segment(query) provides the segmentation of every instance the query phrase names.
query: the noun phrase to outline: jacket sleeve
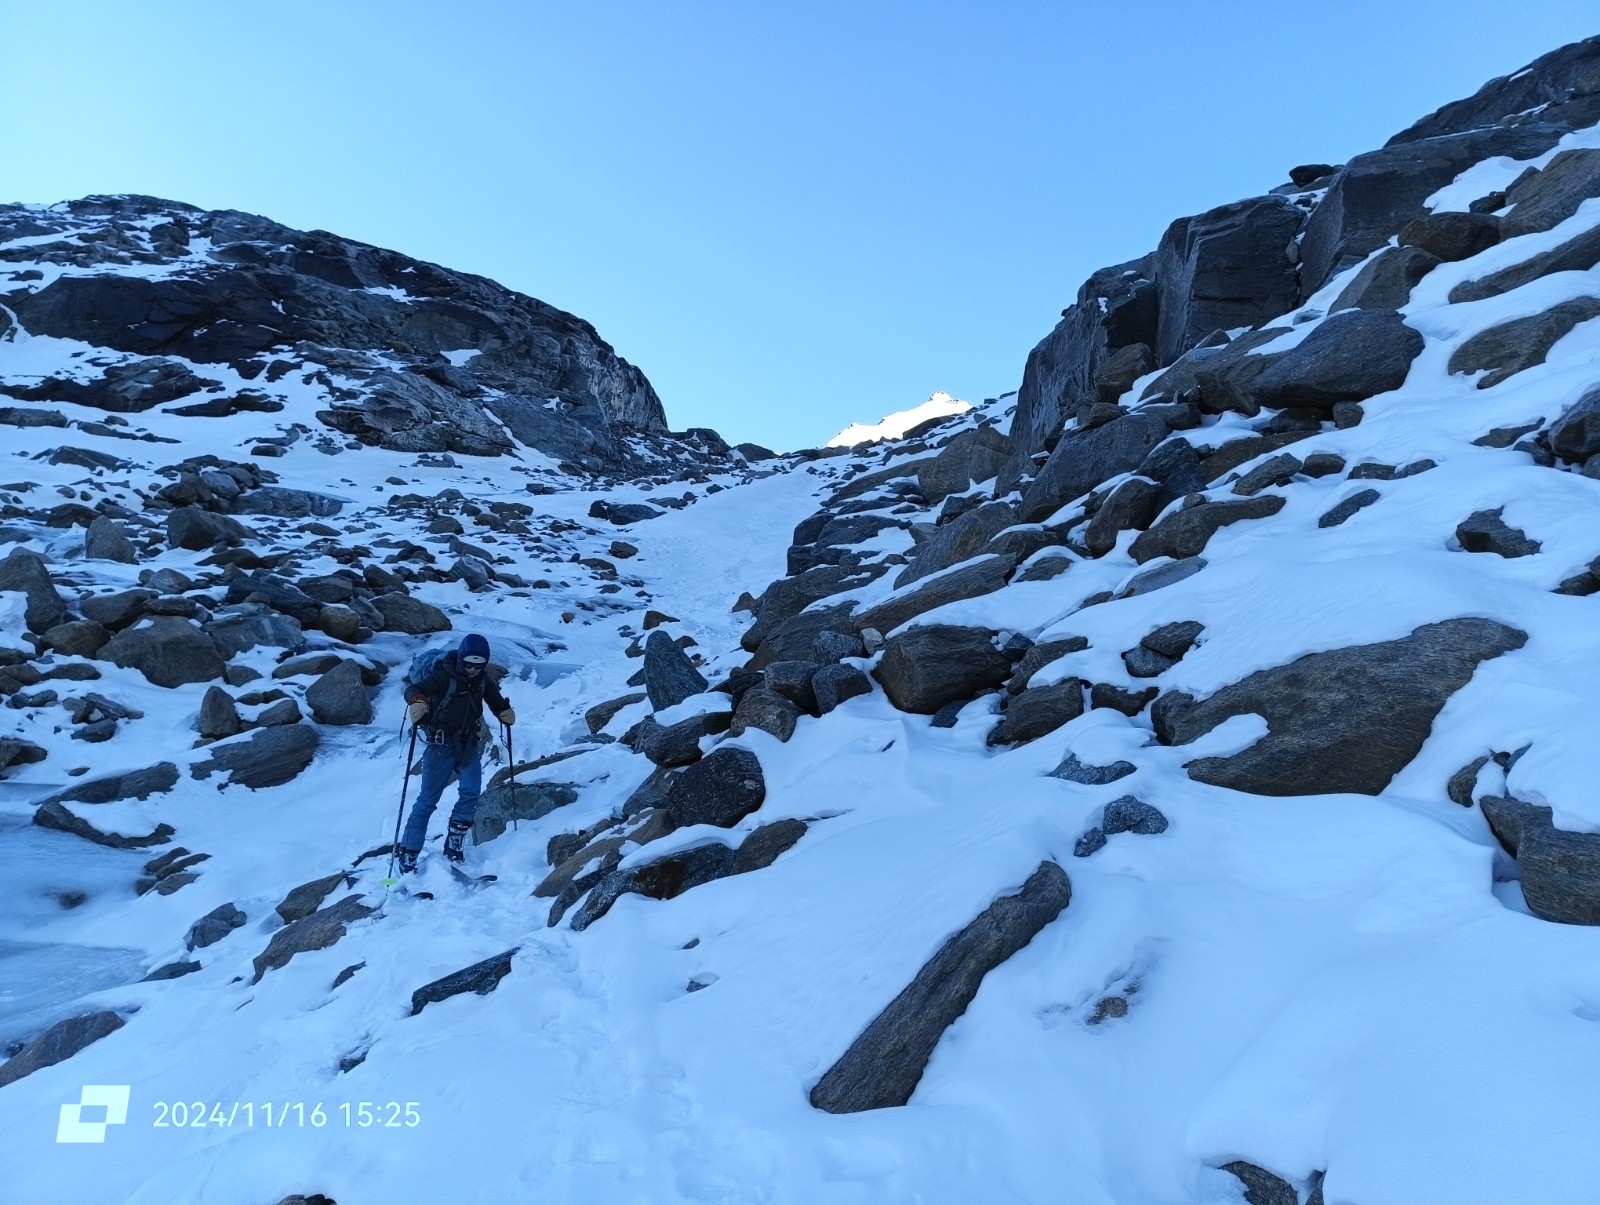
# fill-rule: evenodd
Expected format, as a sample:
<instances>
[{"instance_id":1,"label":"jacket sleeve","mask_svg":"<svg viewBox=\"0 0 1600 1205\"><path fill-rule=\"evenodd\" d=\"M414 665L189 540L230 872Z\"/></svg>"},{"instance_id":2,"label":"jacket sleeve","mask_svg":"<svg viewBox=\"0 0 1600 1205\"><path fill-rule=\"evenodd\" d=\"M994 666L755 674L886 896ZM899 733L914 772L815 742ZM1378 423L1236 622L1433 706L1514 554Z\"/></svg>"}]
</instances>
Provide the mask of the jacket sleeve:
<instances>
[{"instance_id":1,"label":"jacket sleeve","mask_svg":"<svg viewBox=\"0 0 1600 1205\"><path fill-rule=\"evenodd\" d=\"M491 711L496 717L510 705L500 690L497 683L490 679L485 682L484 697L486 702L489 706Z\"/></svg>"},{"instance_id":2,"label":"jacket sleeve","mask_svg":"<svg viewBox=\"0 0 1600 1205\"><path fill-rule=\"evenodd\" d=\"M443 666L437 666L405 695L408 702L421 701L435 703L444 696L449 684L449 673Z\"/></svg>"}]
</instances>

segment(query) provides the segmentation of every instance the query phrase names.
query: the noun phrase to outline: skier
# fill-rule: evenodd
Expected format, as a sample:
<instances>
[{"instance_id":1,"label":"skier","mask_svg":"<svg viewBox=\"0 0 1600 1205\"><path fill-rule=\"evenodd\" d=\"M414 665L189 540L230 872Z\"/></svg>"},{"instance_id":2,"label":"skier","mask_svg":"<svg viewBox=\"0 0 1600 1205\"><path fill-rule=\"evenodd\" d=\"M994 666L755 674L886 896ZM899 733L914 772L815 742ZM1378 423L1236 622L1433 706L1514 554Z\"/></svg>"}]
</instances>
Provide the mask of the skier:
<instances>
[{"instance_id":1,"label":"skier","mask_svg":"<svg viewBox=\"0 0 1600 1205\"><path fill-rule=\"evenodd\" d=\"M454 652L439 657L433 669L407 691L408 715L426 742L418 797L409 818L396 858L401 872L414 872L431 816L453 771L458 780L458 798L450 817L444 848L445 855L453 864L462 862L465 833L471 827L481 788L481 762L487 732L481 718L485 701L500 722L508 727L515 723L515 712L486 672L490 647L484 635L469 633Z\"/></svg>"}]
</instances>

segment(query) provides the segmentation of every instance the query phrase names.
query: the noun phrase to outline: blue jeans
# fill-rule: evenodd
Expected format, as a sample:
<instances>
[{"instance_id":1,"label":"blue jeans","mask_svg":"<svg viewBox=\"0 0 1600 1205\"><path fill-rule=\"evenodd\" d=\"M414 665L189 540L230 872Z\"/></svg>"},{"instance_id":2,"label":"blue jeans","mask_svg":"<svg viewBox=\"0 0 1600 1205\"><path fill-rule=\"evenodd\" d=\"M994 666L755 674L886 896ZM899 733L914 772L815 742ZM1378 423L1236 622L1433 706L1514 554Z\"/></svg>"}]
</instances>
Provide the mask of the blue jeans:
<instances>
[{"instance_id":1,"label":"blue jeans","mask_svg":"<svg viewBox=\"0 0 1600 1205\"><path fill-rule=\"evenodd\" d=\"M443 744L427 744L423 757L419 794L406 825L402 839L402 847L420 851L426 837L429 821L452 774L458 777L458 799L451 813L451 820L471 823L480 796L482 745L475 742L455 742L447 739Z\"/></svg>"}]
</instances>

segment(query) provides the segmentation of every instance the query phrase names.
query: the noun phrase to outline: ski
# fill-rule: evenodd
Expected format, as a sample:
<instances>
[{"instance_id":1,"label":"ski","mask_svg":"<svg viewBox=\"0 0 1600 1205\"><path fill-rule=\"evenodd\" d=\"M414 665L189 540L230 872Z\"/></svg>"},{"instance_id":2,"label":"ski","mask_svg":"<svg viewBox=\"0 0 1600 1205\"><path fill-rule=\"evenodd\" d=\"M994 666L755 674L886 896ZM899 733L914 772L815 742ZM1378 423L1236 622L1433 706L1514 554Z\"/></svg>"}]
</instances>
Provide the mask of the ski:
<instances>
[{"instance_id":1,"label":"ski","mask_svg":"<svg viewBox=\"0 0 1600 1205\"><path fill-rule=\"evenodd\" d=\"M476 875L462 868L451 864L450 868L451 872L459 881L472 886L483 886L497 881L498 876L494 874L484 874Z\"/></svg>"}]
</instances>

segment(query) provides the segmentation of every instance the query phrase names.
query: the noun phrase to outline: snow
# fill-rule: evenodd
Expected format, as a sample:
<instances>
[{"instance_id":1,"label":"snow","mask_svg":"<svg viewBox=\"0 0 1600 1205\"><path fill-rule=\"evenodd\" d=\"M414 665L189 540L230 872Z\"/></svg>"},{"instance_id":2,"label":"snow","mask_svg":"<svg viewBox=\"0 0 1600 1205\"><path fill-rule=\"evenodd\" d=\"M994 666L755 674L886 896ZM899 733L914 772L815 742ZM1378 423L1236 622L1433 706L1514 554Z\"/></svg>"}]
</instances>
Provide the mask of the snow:
<instances>
[{"instance_id":1,"label":"snow","mask_svg":"<svg viewBox=\"0 0 1600 1205\"><path fill-rule=\"evenodd\" d=\"M914 427L928 421L962 414L972 409L971 405L941 390L933 393L927 401L906 410L892 412L873 424L852 423L829 440L825 447L854 447L861 444L901 438Z\"/></svg>"},{"instance_id":2,"label":"snow","mask_svg":"<svg viewBox=\"0 0 1600 1205\"><path fill-rule=\"evenodd\" d=\"M616 812L653 768L617 742L580 746L586 709L627 692L646 607L668 613L714 683L745 662L734 599L783 575L789 534L848 474L908 455L872 445L936 415L922 406L837 437L857 451L747 480L598 489L559 475L537 455L444 467L372 447L327 454L305 437L268 465L287 484L351 499L334 523L348 544L428 539L388 496L454 488L475 501L529 500L538 541L467 531L539 588L473 594L457 581L415 591L489 639L510 672L517 760L583 749L522 779L575 784L579 800L470 852L497 883L469 891L440 871L434 844L421 882L437 899L384 890L385 858L360 859L392 834L402 775L399 672L422 642L380 633L361 651L390 666L370 728L326 729L316 763L289 785L256 792L189 777L202 684L166 691L103 661L97 683L51 682L64 694L92 688L144 711L105 746L84 746L49 707L0 709L0 736L22 734L50 751L0 791L0 1043L94 1008L117 1008L128 1024L69 1060L0 1089L0 1155L7 1201L233 1204L322 1191L345 1205L395 1201L862 1202L1238 1203L1241 1190L1219 1165L1246 1158L1304 1187L1322 1169L1328 1205L1593 1204L1600 1181L1600 931L1535 919L1481 814L1445 799L1448 776L1485 752L1528 747L1506 784L1574 830L1600 831L1593 683L1600 678L1599 600L1552 593L1595 556L1600 481L1471 442L1490 428L1553 417L1594 386L1600 330L1581 325L1537 365L1486 391L1445 366L1473 333L1600 288L1597 271L1553 275L1487 301L1450 305L1450 288L1556 244L1600 220L1592 201L1560 227L1433 270L1404 312L1428 343L1401 389L1366 402L1359 426L1320 431L1292 451L1436 468L1394 481L1295 480L1278 515L1219 530L1198 573L1162 590L1081 608L1138 573L1125 536L1107 556L920 616L1049 639L1080 634L1090 643L1034 678L1125 682L1121 654L1160 623L1199 619L1203 637L1159 685L1200 695L1311 652L1401 637L1420 624L1477 614L1527 631L1527 646L1484 664L1444 708L1419 756L1378 796L1258 797L1190 781L1184 762L1249 746L1266 722L1242 716L1182 749L1154 744L1148 722L1101 708L1018 748L989 748L995 699L975 699L948 730L895 710L879 689L800 725L788 744L754 730L734 740L761 759L767 802L732 830L693 828L627 854L629 865L792 816L809 829L773 866L656 901L628 894L587 931L546 925L547 842ZM997 971L941 1041L909 1106L838 1117L811 1109L806 1092L945 940L1048 857L1069 872L1072 904ZM272 386L285 411L200 420L150 410L126 427L182 442L157 444L47 428L8 428L0 478L25 479L32 506L92 488L138 508L160 465L209 451L230 458L328 403L325 389L294 372ZM34 803L81 765L106 774L167 759L185 770L174 790L142 801L70 807L102 829L132 833L170 822L185 848L210 854L195 882L169 895L133 891L148 853L109 850L30 824ZM375 912L338 942L251 982L288 890L341 869ZM84 1084L131 1084L132 1113L99 1147L55 1144L55 1120ZM66 593L135 585L139 567L86 562L79 530L35 528L24 544L48 555ZM1472 510L1499 507L1543 549L1518 560L1461 553L1452 533ZM1092 858L1071 856L1077 837L1127 792L1158 805L1171 824L1160 836L1116 835ZM410 1016L410 994L426 982L515 947L511 972L490 995L459 995ZM8 380L76 370L104 352L22 336L0 348ZM246 925L193 955L203 968L172 982L139 982L147 971L182 957L192 922L225 902L247 912ZM623 529L589 520L588 505L688 491L692 504ZM1069 750L1087 763L1133 762L1134 775L1097 788L1048 776ZM231 1104L321 1104L326 1124L242 1124ZM44 458L65 442L137 461L128 471L91 472ZM345 1124L361 1102L416 1102L417 1127ZM1306 335L1357 265L1309 301L1274 351ZM157 1102L203 1102L206 1125L156 1128ZM638 546L612 583L571 558L605 557L617 537ZM1316 519L1360 487L1381 500L1332 530ZM975 410L946 397L947 434L1003 412L1010 399ZM0 646L22 640L21 596L0 594ZM1186 437L1218 444L1251 428L1228 414ZM910 537L889 529L858 550L904 556ZM666 712L663 722L728 706L715 692ZM869 605L891 592L894 569L852 596ZM163 553L159 564L201 573L202 553ZM260 647L239 660L270 674L277 651ZM648 712L635 703L607 726L616 736ZM195 372L243 388L226 367L194 364ZM302 540L293 523L262 522L277 540Z\"/></svg>"}]
</instances>

